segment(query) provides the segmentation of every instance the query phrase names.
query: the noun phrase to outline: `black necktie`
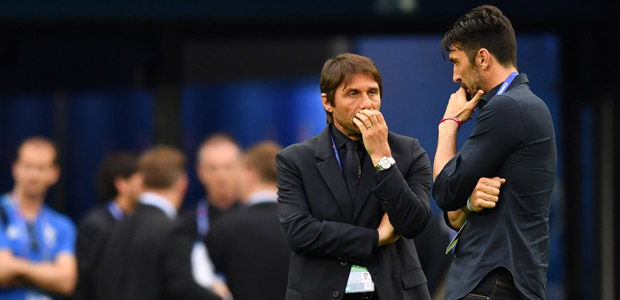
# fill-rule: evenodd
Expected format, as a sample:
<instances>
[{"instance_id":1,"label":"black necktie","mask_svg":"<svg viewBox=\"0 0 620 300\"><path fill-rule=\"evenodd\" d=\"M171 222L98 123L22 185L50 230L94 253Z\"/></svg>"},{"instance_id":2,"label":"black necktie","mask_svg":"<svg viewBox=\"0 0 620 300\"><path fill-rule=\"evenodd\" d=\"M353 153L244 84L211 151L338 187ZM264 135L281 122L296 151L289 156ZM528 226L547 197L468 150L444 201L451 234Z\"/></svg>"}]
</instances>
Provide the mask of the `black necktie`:
<instances>
[{"instance_id":1,"label":"black necktie","mask_svg":"<svg viewBox=\"0 0 620 300\"><path fill-rule=\"evenodd\" d=\"M346 148L346 177L350 195L351 195L352 199L355 199L358 188L360 175L361 175L361 169L359 156L357 150L359 144L355 141L349 141L345 144Z\"/></svg>"}]
</instances>

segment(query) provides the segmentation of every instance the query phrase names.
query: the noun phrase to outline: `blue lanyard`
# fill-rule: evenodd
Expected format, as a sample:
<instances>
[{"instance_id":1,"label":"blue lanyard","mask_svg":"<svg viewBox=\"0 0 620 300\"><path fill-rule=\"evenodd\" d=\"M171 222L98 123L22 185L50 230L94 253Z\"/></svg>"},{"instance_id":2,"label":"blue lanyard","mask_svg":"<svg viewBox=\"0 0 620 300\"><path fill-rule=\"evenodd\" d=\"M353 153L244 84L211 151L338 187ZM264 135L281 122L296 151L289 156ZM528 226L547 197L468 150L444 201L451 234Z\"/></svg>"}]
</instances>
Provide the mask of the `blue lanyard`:
<instances>
[{"instance_id":1,"label":"blue lanyard","mask_svg":"<svg viewBox=\"0 0 620 300\"><path fill-rule=\"evenodd\" d=\"M122 219L124 215L123 211L120 208L112 199L108 204L107 207L109 211L114 218L114 219L118 221L122 220Z\"/></svg>"},{"instance_id":2,"label":"blue lanyard","mask_svg":"<svg viewBox=\"0 0 620 300\"><path fill-rule=\"evenodd\" d=\"M517 75L518 75L518 72L514 72L512 73L511 73L501 86L496 94L496 95L500 95L504 93L509 86Z\"/></svg>"},{"instance_id":3,"label":"blue lanyard","mask_svg":"<svg viewBox=\"0 0 620 300\"><path fill-rule=\"evenodd\" d=\"M54 229L49 222L47 218L47 214L44 208L44 205L41 206L38 215L32 223L29 223L20 212L19 203L15 194L11 193L6 195L8 203L13 209L16 216L14 221L16 226L18 226L21 233L25 234L25 239L21 239L20 247L23 255L26 257L32 257L32 255L39 255L42 262L43 261L49 261L51 258L52 245L49 244L45 238L38 238L45 236L45 231L49 228ZM38 235L41 230L43 230L43 236Z\"/></svg>"},{"instance_id":4,"label":"blue lanyard","mask_svg":"<svg viewBox=\"0 0 620 300\"><path fill-rule=\"evenodd\" d=\"M332 147L340 169L342 174L342 172L343 172L341 163L339 155L336 147L335 144L332 133L330 128L330 136L332 144Z\"/></svg>"},{"instance_id":5,"label":"blue lanyard","mask_svg":"<svg viewBox=\"0 0 620 300\"><path fill-rule=\"evenodd\" d=\"M207 234L209 229L208 218L208 206L206 198L204 201L199 202L197 209L197 215L196 213L197 221L197 228L199 236L203 237Z\"/></svg>"}]
</instances>

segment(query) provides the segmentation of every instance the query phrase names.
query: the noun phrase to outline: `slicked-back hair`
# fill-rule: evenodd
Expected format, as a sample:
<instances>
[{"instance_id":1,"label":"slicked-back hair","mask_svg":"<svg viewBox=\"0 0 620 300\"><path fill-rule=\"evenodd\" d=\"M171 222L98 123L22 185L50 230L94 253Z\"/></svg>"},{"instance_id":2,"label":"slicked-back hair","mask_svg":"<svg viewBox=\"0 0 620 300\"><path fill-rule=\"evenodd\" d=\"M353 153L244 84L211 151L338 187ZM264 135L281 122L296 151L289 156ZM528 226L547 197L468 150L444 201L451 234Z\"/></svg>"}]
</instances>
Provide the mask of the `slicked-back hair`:
<instances>
[{"instance_id":1,"label":"slicked-back hair","mask_svg":"<svg viewBox=\"0 0 620 300\"><path fill-rule=\"evenodd\" d=\"M515 33L510 21L497 7L489 5L483 5L473 9L456 21L444 36L441 42L442 53L445 60L446 54L449 54L451 46L456 48L465 52L472 64L475 62L476 53L482 48L487 49L497 60L502 65L506 67L512 66L517 67L517 47Z\"/></svg>"},{"instance_id":2,"label":"slicked-back hair","mask_svg":"<svg viewBox=\"0 0 620 300\"><path fill-rule=\"evenodd\" d=\"M259 175L261 181L269 183L277 183L277 169L275 165L275 159L278 152L282 149L280 145L272 141L264 141L252 146L248 148L244 155L245 165L255 170Z\"/></svg>"},{"instance_id":3,"label":"slicked-back hair","mask_svg":"<svg viewBox=\"0 0 620 300\"><path fill-rule=\"evenodd\" d=\"M382 78L375 64L367 57L349 53L344 53L326 61L321 72L320 85L321 93L326 93L327 102L334 107L334 101L336 90L343 82L346 87L351 81L353 76L359 74L363 74L371 76L378 83L380 96L382 96ZM333 123L333 118L332 113L326 111L326 122L329 124Z\"/></svg>"},{"instance_id":4,"label":"slicked-back hair","mask_svg":"<svg viewBox=\"0 0 620 300\"><path fill-rule=\"evenodd\" d=\"M138 162L138 169L144 179L144 184L145 188L162 189L166 189L172 187L181 176L186 174L185 167L185 157L181 151L171 146L160 145L148 150L141 155Z\"/></svg>"},{"instance_id":5,"label":"slicked-back hair","mask_svg":"<svg viewBox=\"0 0 620 300\"><path fill-rule=\"evenodd\" d=\"M97 192L100 202L106 202L116 197L118 194L114 181L118 178L128 179L137 172L138 159L136 155L130 152L124 152L115 152L107 155L100 164L96 176L96 184Z\"/></svg>"}]
</instances>

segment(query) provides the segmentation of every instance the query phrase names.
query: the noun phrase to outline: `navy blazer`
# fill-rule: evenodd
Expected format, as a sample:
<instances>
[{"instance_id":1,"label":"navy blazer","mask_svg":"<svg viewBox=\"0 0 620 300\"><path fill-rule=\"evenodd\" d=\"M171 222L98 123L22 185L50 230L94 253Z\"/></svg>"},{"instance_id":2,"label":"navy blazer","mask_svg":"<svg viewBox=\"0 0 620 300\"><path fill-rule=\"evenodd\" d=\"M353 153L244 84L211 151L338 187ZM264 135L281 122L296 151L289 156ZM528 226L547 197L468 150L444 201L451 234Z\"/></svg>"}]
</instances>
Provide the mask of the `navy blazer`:
<instances>
[{"instance_id":1,"label":"navy blazer","mask_svg":"<svg viewBox=\"0 0 620 300\"><path fill-rule=\"evenodd\" d=\"M389 132L388 141L397 166L376 174L370 156L366 154L356 200L353 204L332 147L329 125L320 134L301 143L288 146L277 155L279 208L280 220L287 242L293 251L290 260L286 300L301 299L343 299L351 264L367 266L375 284L375 289L381 299L430 299L425 277L412 239L424 229L430 217L430 193L432 173L428 156L417 140ZM385 211L395 229L402 237L394 244L378 247L378 234L376 230Z\"/></svg>"}]
</instances>

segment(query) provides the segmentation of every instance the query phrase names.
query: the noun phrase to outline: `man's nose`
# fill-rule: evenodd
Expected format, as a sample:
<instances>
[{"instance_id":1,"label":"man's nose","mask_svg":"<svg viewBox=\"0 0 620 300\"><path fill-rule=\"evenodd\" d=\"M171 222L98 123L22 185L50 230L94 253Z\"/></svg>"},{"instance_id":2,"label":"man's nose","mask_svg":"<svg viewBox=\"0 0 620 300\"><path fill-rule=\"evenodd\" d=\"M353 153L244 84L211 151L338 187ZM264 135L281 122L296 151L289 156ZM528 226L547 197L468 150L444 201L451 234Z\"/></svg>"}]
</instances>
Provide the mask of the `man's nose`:
<instances>
[{"instance_id":1,"label":"man's nose","mask_svg":"<svg viewBox=\"0 0 620 300\"><path fill-rule=\"evenodd\" d=\"M453 81L456 83L460 83L461 81L461 77L459 73L458 75L455 71L455 73L453 73Z\"/></svg>"},{"instance_id":2,"label":"man's nose","mask_svg":"<svg viewBox=\"0 0 620 300\"><path fill-rule=\"evenodd\" d=\"M368 94L366 93L364 93L363 96L362 103L360 108L363 109L370 109L372 108L371 104L371 100Z\"/></svg>"}]
</instances>

